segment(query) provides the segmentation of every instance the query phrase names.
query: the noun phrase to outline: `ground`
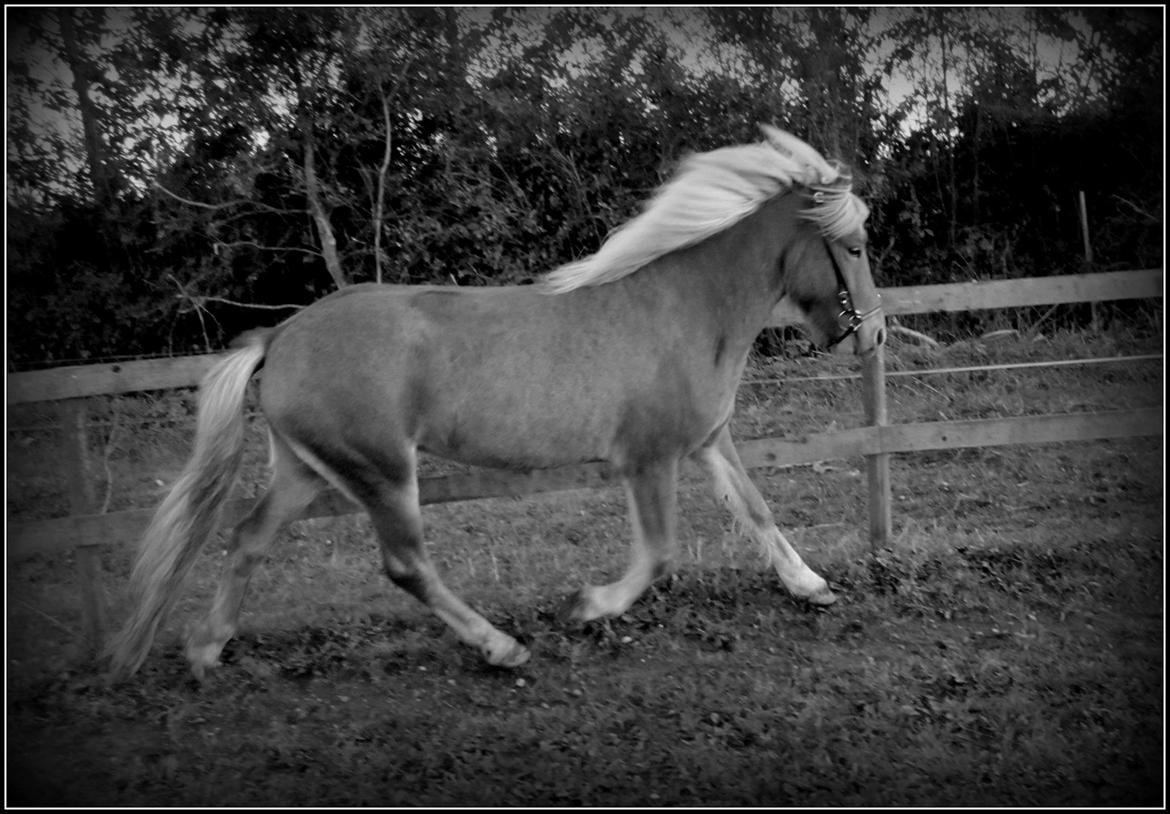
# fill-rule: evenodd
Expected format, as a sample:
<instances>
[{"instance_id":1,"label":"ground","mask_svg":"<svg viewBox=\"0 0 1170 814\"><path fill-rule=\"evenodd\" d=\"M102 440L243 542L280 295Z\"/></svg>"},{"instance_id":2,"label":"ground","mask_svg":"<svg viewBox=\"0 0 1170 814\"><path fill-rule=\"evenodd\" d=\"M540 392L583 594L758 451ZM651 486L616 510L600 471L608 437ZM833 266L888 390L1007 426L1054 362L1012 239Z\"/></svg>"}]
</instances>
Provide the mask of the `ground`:
<instances>
[{"instance_id":1,"label":"ground","mask_svg":"<svg viewBox=\"0 0 1170 814\"><path fill-rule=\"evenodd\" d=\"M678 566L620 619L572 627L556 616L565 596L582 583L613 579L624 564L628 526L620 488L427 507L430 549L452 588L533 649L533 659L518 671L493 670L376 571L377 555L361 517L308 521L294 525L253 582L240 635L227 646L223 666L201 684L189 675L179 644L182 629L204 611L224 559L218 543L209 546L140 674L110 688L84 657L72 560L37 558L8 565L7 803L20 806L319 805L1159 806L1164 803L1163 448L1161 437L904 454L893 459L894 537L876 552L866 539L865 487L859 459L751 472L793 543L831 582L840 601L826 610L792 600L689 469L682 486ZM1161 405L1163 388L1160 362L890 380L891 417L903 421ZM741 388L735 434L742 438L861 424L856 382L806 382ZM890 369L1150 352L1151 339L1128 335L970 340L933 353L896 342L890 349ZM127 432L104 448L113 508L152 500L153 471L178 468L155 436ZM9 519L53 512L61 498L40 477L39 435L9 432ZM796 359L753 365L755 379L847 371L851 361ZM103 554L113 615L124 614L125 549L111 545Z\"/></svg>"}]
</instances>

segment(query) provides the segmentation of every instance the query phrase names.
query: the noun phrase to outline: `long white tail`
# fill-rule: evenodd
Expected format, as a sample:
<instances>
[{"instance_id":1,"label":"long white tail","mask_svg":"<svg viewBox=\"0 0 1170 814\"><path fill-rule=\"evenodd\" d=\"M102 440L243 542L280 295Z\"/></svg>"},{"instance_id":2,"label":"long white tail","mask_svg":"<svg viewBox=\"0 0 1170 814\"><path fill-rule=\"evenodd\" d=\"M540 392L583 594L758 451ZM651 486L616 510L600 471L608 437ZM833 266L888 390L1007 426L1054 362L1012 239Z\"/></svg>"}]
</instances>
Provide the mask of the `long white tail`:
<instances>
[{"instance_id":1,"label":"long white tail","mask_svg":"<svg viewBox=\"0 0 1170 814\"><path fill-rule=\"evenodd\" d=\"M224 507L242 462L245 433L243 409L248 382L265 357L267 343L265 332L255 332L244 338L244 345L213 367L203 380L200 392L194 453L155 514L141 541L130 581L133 612L122 628L107 644L106 653L110 660L110 679L117 680L134 674L145 660L159 626L176 598L200 550L219 525Z\"/></svg>"}]
</instances>

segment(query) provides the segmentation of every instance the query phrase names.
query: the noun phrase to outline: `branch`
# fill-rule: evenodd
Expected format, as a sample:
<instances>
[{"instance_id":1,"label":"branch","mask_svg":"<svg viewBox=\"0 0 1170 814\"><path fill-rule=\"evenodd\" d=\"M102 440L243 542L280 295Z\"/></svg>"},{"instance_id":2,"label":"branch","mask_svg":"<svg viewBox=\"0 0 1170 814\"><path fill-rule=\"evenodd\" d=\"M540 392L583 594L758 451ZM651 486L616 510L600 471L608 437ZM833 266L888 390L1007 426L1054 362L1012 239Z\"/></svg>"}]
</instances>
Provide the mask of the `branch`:
<instances>
[{"instance_id":1,"label":"branch","mask_svg":"<svg viewBox=\"0 0 1170 814\"><path fill-rule=\"evenodd\" d=\"M175 296L191 303L198 319L200 323L201 329L205 343L205 347L208 354L212 351L210 342L207 333L207 327L203 315L205 310L202 305L199 298L188 293L186 287L172 274L166 274L175 284L181 293ZM213 315L208 314L214 321L218 324Z\"/></svg>"},{"instance_id":2,"label":"branch","mask_svg":"<svg viewBox=\"0 0 1170 814\"><path fill-rule=\"evenodd\" d=\"M207 210L214 211L230 207L249 205L260 211L272 214L287 214L302 215L306 213L304 209L282 209L261 202L244 199L231 201L219 204L209 204L185 198L164 187L156 180L152 185L157 189L173 199L183 204ZM237 217L246 216L253 213L245 213Z\"/></svg>"},{"instance_id":3,"label":"branch","mask_svg":"<svg viewBox=\"0 0 1170 814\"><path fill-rule=\"evenodd\" d=\"M219 204L209 204L196 201L185 198L169 190L156 180L152 183L154 187L168 196L182 203L187 205L212 211L216 211L226 207L248 203L248 201L236 201Z\"/></svg>"},{"instance_id":4,"label":"branch","mask_svg":"<svg viewBox=\"0 0 1170 814\"><path fill-rule=\"evenodd\" d=\"M1114 193L1113 198L1130 209L1136 214L1144 218L1153 223L1158 223L1162 219L1155 214L1140 207L1131 201Z\"/></svg>"},{"instance_id":5,"label":"branch","mask_svg":"<svg viewBox=\"0 0 1170 814\"><path fill-rule=\"evenodd\" d=\"M379 170L377 188L377 195L373 220L374 236L375 280L378 284L383 282L381 242L381 229L386 181L386 177L391 160L392 140L391 119L388 98L384 95L381 100L385 127L385 148L383 160Z\"/></svg>"},{"instance_id":6,"label":"branch","mask_svg":"<svg viewBox=\"0 0 1170 814\"><path fill-rule=\"evenodd\" d=\"M220 223L229 223L235 219L247 217L261 212L270 214L281 215L295 215L300 216L306 214L306 209L286 209L272 206L268 204L252 201L244 201L236 203L249 204L255 207L255 211L248 212L244 212L234 215L224 217Z\"/></svg>"},{"instance_id":7,"label":"branch","mask_svg":"<svg viewBox=\"0 0 1170 814\"><path fill-rule=\"evenodd\" d=\"M217 255L221 248L231 248L243 246L254 248L258 250L269 251L293 251L305 253L315 257L322 257L321 253L314 250L298 247L267 246L256 243L252 241L241 241L223 242L216 241L214 245L214 250Z\"/></svg>"},{"instance_id":8,"label":"branch","mask_svg":"<svg viewBox=\"0 0 1170 814\"><path fill-rule=\"evenodd\" d=\"M931 348L935 351L941 347L940 343L936 340L927 335L905 327L899 324L891 318L887 327L890 333L900 335Z\"/></svg>"},{"instance_id":9,"label":"branch","mask_svg":"<svg viewBox=\"0 0 1170 814\"><path fill-rule=\"evenodd\" d=\"M19 597L14 598L20 604L38 614L76 639L82 638L75 630L61 622L54 617L43 611Z\"/></svg>"},{"instance_id":10,"label":"branch","mask_svg":"<svg viewBox=\"0 0 1170 814\"><path fill-rule=\"evenodd\" d=\"M1025 333L1025 335L1033 339L1034 339L1038 332L1039 326L1049 318L1060 306L1060 304L1053 304Z\"/></svg>"},{"instance_id":11,"label":"branch","mask_svg":"<svg viewBox=\"0 0 1170 814\"><path fill-rule=\"evenodd\" d=\"M212 296L205 296L197 298L202 302L216 302L244 308L271 310L294 309L300 310L307 306L300 304L280 304L276 305L243 303L229 300L223 298Z\"/></svg>"}]
</instances>

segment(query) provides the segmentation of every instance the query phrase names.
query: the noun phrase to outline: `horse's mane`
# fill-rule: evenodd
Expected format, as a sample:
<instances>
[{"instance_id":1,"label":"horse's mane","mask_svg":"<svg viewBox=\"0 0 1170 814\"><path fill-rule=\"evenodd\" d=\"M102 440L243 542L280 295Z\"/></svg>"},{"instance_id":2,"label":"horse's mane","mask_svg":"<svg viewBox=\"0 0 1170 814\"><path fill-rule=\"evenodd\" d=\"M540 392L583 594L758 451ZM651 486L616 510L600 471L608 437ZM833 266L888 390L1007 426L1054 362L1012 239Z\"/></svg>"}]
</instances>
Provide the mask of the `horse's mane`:
<instances>
[{"instance_id":1,"label":"horse's mane","mask_svg":"<svg viewBox=\"0 0 1170 814\"><path fill-rule=\"evenodd\" d=\"M693 245L726 229L752 214L771 198L794 187L807 187L815 204L801 213L829 239L839 239L862 226L869 210L851 191L851 176L841 164L829 164L808 146L786 134L779 134L791 141L778 148L773 141L728 147L686 157L673 177L660 187L637 216L611 233L595 255L561 266L545 276L544 286L554 294L610 282L628 275L665 254ZM796 143L796 154L784 148ZM766 134L775 135L778 131L765 127Z\"/></svg>"}]
</instances>

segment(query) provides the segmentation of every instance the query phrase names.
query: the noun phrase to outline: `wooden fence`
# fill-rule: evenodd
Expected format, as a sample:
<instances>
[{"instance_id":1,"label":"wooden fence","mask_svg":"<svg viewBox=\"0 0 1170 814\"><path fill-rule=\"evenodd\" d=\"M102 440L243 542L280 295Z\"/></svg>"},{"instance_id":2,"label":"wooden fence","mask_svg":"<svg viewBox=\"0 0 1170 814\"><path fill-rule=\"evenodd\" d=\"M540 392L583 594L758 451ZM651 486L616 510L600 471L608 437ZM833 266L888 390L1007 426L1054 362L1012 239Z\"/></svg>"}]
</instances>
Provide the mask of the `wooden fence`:
<instances>
[{"instance_id":1,"label":"wooden fence","mask_svg":"<svg viewBox=\"0 0 1170 814\"><path fill-rule=\"evenodd\" d=\"M8 375L7 405L55 400L69 451L63 464L69 484L70 517L7 525L9 564L35 553L58 553L77 549L86 630L92 642L99 641L104 617L97 545L137 541L149 521L154 509L95 514L91 488L85 476L88 452L85 435L85 397L195 386L222 354L204 356L93 365ZM861 376L867 426L794 440L775 438L749 440L737 446L747 468L865 456L868 483L870 539L876 546L887 542L891 526L890 454L984 446L1161 435L1163 420L1162 408L889 425L886 405L884 355L880 350L863 361ZM882 289L886 315L986 309L1163 297L1162 269ZM612 479L605 463L519 473L491 470L421 479L419 496L423 504L603 486ZM338 492L327 492L312 504L302 517L336 516L358 510ZM228 505L225 522L236 523L251 509L252 499L234 499ZM776 328L791 322L779 308L771 323Z\"/></svg>"}]
</instances>

